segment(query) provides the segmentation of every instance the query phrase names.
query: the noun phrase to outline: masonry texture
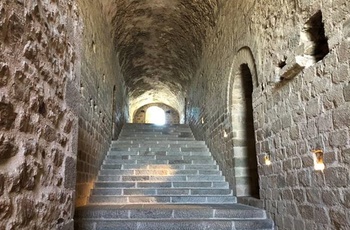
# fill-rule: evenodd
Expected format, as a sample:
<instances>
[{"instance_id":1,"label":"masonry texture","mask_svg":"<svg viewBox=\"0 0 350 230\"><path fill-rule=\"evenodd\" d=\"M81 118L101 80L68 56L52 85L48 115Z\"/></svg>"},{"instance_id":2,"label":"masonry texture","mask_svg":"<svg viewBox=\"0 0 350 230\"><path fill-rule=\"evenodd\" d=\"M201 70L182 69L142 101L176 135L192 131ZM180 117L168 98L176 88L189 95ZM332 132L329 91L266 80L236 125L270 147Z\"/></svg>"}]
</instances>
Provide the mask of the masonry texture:
<instances>
[{"instance_id":1,"label":"masonry texture","mask_svg":"<svg viewBox=\"0 0 350 230\"><path fill-rule=\"evenodd\" d=\"M74 100L74 95L78 92L79 76L78 72L79 66L79 39L81 28L77 5L72 1L57 2L57 1L1 1L0 6L0 229L70 229L73 225L74 201L75 193L76 143L78 119L78 102Z\"/></svg>"},{"instance_id":2,"label":"masonry texture","mask_svg":"<svg viewBox=\"0 0 350 230\"><path fill-rule=\"evenodd\" d=\"M253 98L254 123L260 185L260 198L264 203L266 210L270 213L279 229L349 229L349 194L349 110L350 106L348 98L349 84L349 4L345 1L313 1L310 5L309 1L274 1L273 3L257 1L228 1L221 9L216 26L208 35L201 64L190 86L189 116L191 125L195 131L197 138L206 140L236 191L240 188L234 170L237 157L233 147L235 138L232 113L232 86L241 64L248 64L251 72L254 87ZM330 51L323 59L299 72L294 78L288 81L276 82L276 69L281 72L293 65L296 56L300 55L301 33L306 22L318 11L322 11L322 20ZM312 150L320 150L324 151L326 169L322 172L313 170ZM264 165L264 158L267 154L273 163L269 166ZM286 68L279 65L283 62ZM226 139L223 132L227 133Z\"/></svg>"},{"instance_id":3,"label":"masonry texture","mask_svg":"<svg viewBox=\"0 0 350 230\"><path fill-rule=\"evenodd\" d=\"M346 0L321 1L289 0L264 1L260 0L148 0L68 0L64 1L50 0L1 0L0 5L0 229L73 229L74 206L85 206L90 191L112 139L116 139L125 122L143 121L142 111L155 104L170 112L172 121L189 124L197 140L204 140L227 179L238 201L263 208L274 221L277 229L350 229L350 68L350 3ZM322 151L326 168L322 171L314 170L313 152Z\"/></svg>"},{"instance_id":4,"label":"masonry texture","mask_svg":"<svg viewBox=\"0 0 350 230\"><path fill-rule=\"evenodd\" d=\"M103 5L97 1L84 1L78 1L84 25L82 41L83 46L82 50L80 92L79 133L79 137L77 171L77 206L84 205L89 194L88 193L95 179L105 154L108 150L111 140L117 137L121 129L121 125L127 117L126 98L126 93L120 67L119 68L116 50L111 35L112 27L107 23L107 19L103 11Z\"/></svg>"}]
</instances>

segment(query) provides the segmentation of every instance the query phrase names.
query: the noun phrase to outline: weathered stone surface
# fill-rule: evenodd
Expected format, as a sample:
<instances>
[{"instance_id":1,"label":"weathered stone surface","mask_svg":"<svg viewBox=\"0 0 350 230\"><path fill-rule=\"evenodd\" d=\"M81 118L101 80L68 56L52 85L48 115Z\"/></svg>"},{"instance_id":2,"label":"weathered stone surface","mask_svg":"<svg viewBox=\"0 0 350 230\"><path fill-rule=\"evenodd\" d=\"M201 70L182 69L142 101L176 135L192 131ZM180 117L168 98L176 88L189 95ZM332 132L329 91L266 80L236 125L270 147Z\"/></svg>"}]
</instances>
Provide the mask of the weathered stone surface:
<instances>
[{"instance_id":1,"label":"weathered stone surface","mask_svg":"<svg viewBox=\"0 0 350 230\"><path fill-rule=\"evenodd\" d=\"M9 68L7 64L5 63L0 62L0 88L6 86L8 84L9 74Z\"/></svg>"},{"instance_id":2,"label":"weathered stone surface","mask_svg":"<svg viewBox=\"0 0 350 230\"><path fill-rule=\"evenodd\" d=\"M346 102L350 102L350 84L348 84L344 86L344 98Z\"/></svg>"},{"instance_id":3,"label":"weathered stone surface","mask_svg":"<svg viewBox=\"0 0 350 230\"><path fill-rule=\"evenodd\" d=\"M4 193L5 185L6 180L5 182L5 176L1 174L0 175L0 195L1 197Z\"/></svg>"},{"instance_id":4,"label":"weathered stone surface","mask_svg":"<svg viewBox=\"0 0 350 230\"><path fill-rule=\"evenodd\" d=\"M30 223L36 216L35 208L34 205L34 201L27 198L20 198L16 200L16 207L18 207L18 215L16 216L16 220L17 224L23 228L23 227L27 227Z\"/></svg>"},{"instance_id":5,"label":"weathered stone surface","mask_svg":"<svg viewBox=\"0 0 350 230\"><path fill-rule=\"evenodd\" d=\"M10 158L16 155L17 153L18 148L14 145L12 137L11 139L6 139L3 137L1 138L0 139L0 160L5 160Z\"/></svg>"},{"instance_id":6,"label":"weathered stone surface","mask_svg":"<svg viewBox=\"0 0 350 230\"><path fill-rule=\"evenodd\" d=\"M0 102L0 128L3 130L9 130L12 126L17 116L17 114L15 113L13 104L6 103Z\"/></svg>"},{"instance_id":7,"label":"weathered stone surface","mask_svg":"<svg viewBox=\"0 0 350 230\"><path fill-rule=\"evenodd\" d=\"M339 168L329 168L325 169L324 174L325 172L325 178L326 182L329 186L336 187L346 187L349 182L349 171L347 168L343 168L337 167Z\"/></svg>"},{"instance_id":8,"label":"weathered stone surface","mask_svg":"<svg viewBox=\"0 0 350 230\"><path fill-rule=\"evenodd\" d=\"M349 19L345 21L343 25L343 34L346 39L350 39L350 19Z\"/></svg>"},{"instance_id":9,"label":"weathered stone surface","mask_svg":"<svg viewBox=\"0 0 350 230\"><path fill-rule=\"evenodd\" d=\"M14 208L11 202L11 200L7 199L0 199L0 221L3 220L7 220L5 219L12 215L13 208Z\"/></svg>"},{"instance_id":10,"label":"weathered stone surface","mask_svg":"<svg viewBox=\"0 0 350 230\"><path fill-rule=\"evenodd\" d=\"M72 209L56 200L49 202L43 198L42 194L49 190L53 193L68 193L59 182L63 174L63 165L58 154L55 160L47 156L51 149L55 147L62 155L75 154L69 151L73 144L73 136L64 132L64 125L67 118L64 114L71 114L71 109L67 108L64 90L67 83L67 78L73 77L79 82L80 75L74 75L79 67L78 62L80 58L79 37L81 33L80 22L76 1L61 2L44 0L39 2L35 1L1 1L0 6L0 152L0 165L1 169L0 184L0 229L56 229L57 221L62 216L63 223L68 222L68 216L72 216ZM78 115L72 115L69 119L76 120ZM63 147L60 140L66 140ZM74 106L79 108L78 103ZM73 129L77 128L75 123Z\"/></svg>"},{"instance_id":11,"label":"weathered stone surface","mask_svg":"<svg viewBox=\"0 0 350 230\"><path fill-rule=\"evenodd\" d=\"M75 159L71 157L67 157L65 161L65 177L64 184L65 188L70 189L74 189L76 184L76 161Z\"/></svg>"}]
</instances>

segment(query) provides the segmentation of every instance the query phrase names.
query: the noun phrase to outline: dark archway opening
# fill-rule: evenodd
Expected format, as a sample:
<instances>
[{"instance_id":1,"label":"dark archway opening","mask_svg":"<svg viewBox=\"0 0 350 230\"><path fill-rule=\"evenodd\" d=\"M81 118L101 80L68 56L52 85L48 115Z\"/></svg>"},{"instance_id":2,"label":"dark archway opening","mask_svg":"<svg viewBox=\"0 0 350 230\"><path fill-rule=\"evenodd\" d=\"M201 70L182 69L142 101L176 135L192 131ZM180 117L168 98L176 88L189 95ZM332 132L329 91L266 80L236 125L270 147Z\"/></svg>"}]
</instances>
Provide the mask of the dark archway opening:
<instances>
[{"instance_id":1,"label":"dark archway opening","mask_svg":"<svg viewBox=\"0 0 350 230\"><path fill-rule=\"evenodd\" d=\"M234 154L236 185L236 196L247 196L259 198L259 179L257 169L257 158L255 146L255 137L253 113L252 98L253 86L252 75L248 65L246 64L242 64L239 69L239 71L235 77L233 85L232 96L232 121L234 140Z\"/></svg>"}]
</instances>

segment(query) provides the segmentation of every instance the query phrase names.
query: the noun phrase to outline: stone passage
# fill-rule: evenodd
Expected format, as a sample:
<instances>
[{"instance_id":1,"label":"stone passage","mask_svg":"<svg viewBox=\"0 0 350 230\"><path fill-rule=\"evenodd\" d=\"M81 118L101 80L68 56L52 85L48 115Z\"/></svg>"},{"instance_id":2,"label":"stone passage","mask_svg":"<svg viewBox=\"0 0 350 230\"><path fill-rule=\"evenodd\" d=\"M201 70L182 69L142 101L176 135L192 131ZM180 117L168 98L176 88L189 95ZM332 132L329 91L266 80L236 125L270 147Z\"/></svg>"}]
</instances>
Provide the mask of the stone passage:
<instances>
[{"instance_id":1,"label":"stone passage","mask_svg":"<svg viewBox=\"0 0 350 230\"><path fill-rule=\"evenodd\" d=\"M157 126L146 124L127 124L123 129L119 140L113 142L102 166L87 206L77 208L75 219L75 229L104 230L111 229L148 229L152 230L165 229L273 229L274 223L267 218L264 210L238 204L229 186L204 142L195 140L188 125Z\"/></svg>"}]
</instances>

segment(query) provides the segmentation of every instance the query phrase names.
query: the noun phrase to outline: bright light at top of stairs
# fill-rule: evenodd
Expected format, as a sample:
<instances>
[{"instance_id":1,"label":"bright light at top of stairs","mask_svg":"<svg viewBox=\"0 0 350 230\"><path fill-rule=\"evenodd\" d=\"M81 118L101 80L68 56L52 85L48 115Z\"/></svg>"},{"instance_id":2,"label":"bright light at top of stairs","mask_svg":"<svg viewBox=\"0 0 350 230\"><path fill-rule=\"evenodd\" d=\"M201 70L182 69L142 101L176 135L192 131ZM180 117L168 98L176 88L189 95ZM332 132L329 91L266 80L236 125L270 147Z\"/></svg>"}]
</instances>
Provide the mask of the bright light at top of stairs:
<instances>
[{"instance_id":1,"label":"bright light at top of stairs","mask_svg":"<svg viewBox=\"0 0 350 230\"><path fill-rule=\"evenodd\" d=\"M161 126L165 124L166 121L165 116L165 111L162 109L156 106L151 106L153 107L148 108L146 114L146 123L150 123Z\"/></svg>"}]
</instances>

